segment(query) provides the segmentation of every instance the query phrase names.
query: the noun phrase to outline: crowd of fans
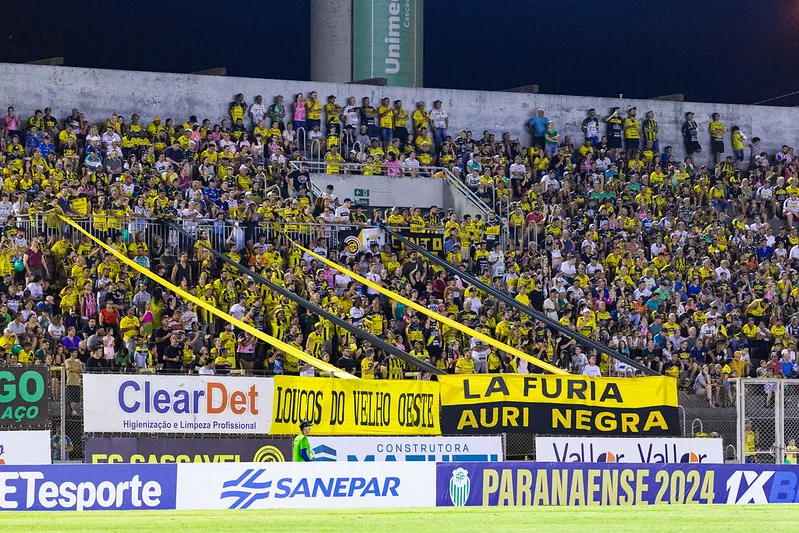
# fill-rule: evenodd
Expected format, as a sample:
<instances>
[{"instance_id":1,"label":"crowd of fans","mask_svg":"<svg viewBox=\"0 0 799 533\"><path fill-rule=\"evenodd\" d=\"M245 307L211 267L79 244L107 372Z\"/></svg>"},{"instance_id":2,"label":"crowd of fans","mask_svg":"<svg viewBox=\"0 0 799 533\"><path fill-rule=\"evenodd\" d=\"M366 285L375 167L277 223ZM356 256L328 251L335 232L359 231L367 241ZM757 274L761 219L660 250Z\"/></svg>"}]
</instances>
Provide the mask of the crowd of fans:
<instances>
[{"instance_id":1,"label":"crowd of fans","mask_svg":"<svg viewBox=\"0 0 799 533\"><path fill-rule=\"evenodd\" d=\"M310 354L366 378L398 379L416 374L411 367L263 287L213 257L205 247L220 242L226 256L446 372L538 372L537 368L429 319L301 253L270 227L304 235L316 252L333 258L373 281L534 356L573 372L598 376L634 374L625 362L581 349L575 340L515 311L414 252L387 244L360 251L337 247L323 228L336 223L352 228L385 225L444 234L442 258L564 325L679 381L680 386L707 399L710 405L733 403L734 378L754 375L796 377L799 235L793 221L799 214L799 163L789 145L770 155L716 113L703 125L686 113L682 147L659 146L657 117L649 110L639 122L636 109L613 109L604 117L589 109L580 131L564 136L542 109L529 121L530 142L484 131L479 139L463 130L453 138L442 102L415 103L412 111L385 97L375 109L367 98L340 106L333 95L323 104L314 91L286 105L280 95L268 106L259 95L249 104L241 93L228 106L229 119L218 125L192 116L185 122L155 117L149 124L115 115L96 125L76 109L62 122L48 108L22 120L11 107L3 119L0 266L0 359L7 365L40 363L66 366L75 409L80 371L229 372L314 375L315 369L218 320L138 273L59 221L57 214L91 222L87 227L115 249L203 300ZM338 198L332 188L313 196L305 157L321 157L328 173L355 172L376 176L423 175L424 166L446 166L493 209L485 218L426 208L369 210ZM198 239L190 243L171 237L164 220L177 220ZM708 167L693 164L704 143L710 147L716 165ZM27 229L32 215L54 230L40 234Z\"/></svg>"}]
</instances>

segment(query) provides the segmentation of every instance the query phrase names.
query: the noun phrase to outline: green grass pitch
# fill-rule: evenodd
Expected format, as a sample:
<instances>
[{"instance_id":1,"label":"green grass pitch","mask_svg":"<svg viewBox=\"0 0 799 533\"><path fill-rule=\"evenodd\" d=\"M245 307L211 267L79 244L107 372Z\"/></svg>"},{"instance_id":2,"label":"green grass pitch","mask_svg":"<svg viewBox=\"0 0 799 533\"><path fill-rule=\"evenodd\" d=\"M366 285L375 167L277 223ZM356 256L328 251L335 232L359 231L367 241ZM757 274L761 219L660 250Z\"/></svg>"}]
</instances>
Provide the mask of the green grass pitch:
<instances>
[{"instance_id":1,"label":"green grass pitch","mask_svg":"<svg viewBox=\"0 0 799 533\"><path fill-rule=\"evenodd\" d=\"M640 506L633 507L465 508L340 510L166 511L86 512L3 512L0 517L3 532L22 532L26 533L63 531L78 532L168 532L217 533L231 531L241 532L296 533L308 532L319 533L334 532L357 533L436 531L465 533L545 531L549 533L582 531L599 532L708 532L795 531L799 505L755 505L737 506L711 505L675 505L654 507Z\"/></svg>"}]
</instances>

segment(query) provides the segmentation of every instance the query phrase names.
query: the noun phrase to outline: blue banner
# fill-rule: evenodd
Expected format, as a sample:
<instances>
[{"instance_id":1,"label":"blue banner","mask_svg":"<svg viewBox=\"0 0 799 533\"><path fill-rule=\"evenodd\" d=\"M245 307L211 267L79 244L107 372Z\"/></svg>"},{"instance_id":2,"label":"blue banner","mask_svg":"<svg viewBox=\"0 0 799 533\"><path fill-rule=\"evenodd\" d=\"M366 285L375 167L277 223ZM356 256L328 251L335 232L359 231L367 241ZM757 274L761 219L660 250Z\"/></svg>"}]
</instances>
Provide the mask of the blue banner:
<instances>
[{"instance_id":1,"label":"blue banner","mask_svg":"<svg viewBox=\"0 0 799 533\"><path fill-rule=\"evenodd\" d=\"M506 462L502 463L437 463L436 506L570 506L603 505L608 506L701 503L743 504L752 503L799 503L799 468L792 465L714 465L690 464L632 465L616 464Z\"/></svg>"},{"instance_id":2,"label":"blue banner","mask_svg":"<svg viewBox=\"0 0 799 533\"><path fill-rule=\"evenodd\" d=\"M35 510L125 510L148 509L176 509L177 465L90 465L76 464L72 465L54 465L10 467L0 466L0 510L20 511Z\"/></svg>"}]
</instances>

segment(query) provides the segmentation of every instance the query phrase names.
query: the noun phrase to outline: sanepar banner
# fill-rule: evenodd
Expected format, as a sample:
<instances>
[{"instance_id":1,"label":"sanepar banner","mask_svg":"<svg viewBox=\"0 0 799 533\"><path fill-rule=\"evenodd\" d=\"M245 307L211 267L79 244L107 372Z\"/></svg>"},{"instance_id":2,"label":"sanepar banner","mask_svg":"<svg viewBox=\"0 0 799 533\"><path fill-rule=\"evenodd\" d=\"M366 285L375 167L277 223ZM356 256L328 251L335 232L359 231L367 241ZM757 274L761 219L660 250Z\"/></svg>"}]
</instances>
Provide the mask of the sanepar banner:
<instances>
[{"instance_id":1,"label":"sanepar banner","mask_svg":"<svg viewBox=\"0 0 799 533\"><path fill-rule=\"evenodd\" d=\"M446 434L467 433L478 434L518 432L571 435L679 435L676 380L666 377L651 377L631 379L619 378L593 379L581 376L521 375L453 375L439 377L442 409L442 432Z\"/></svg>"},{"instance_id":2,"label":"sanepar banner","mask_svg":"<svg viewBox=\"0 0 799 533\"><path fill-rule=\"evenodd\" d=\"M799 503L799 472L794 465L695 465L681 464L651 465L532 463L437 463L437 506L575 506L598 505L612 506L670 504L702 504Z\"/></svg>"},{"instance_id":3,"label":"sanepar banner","mask_svg":"<svg viewBox=\"0 0 799 533\"><path fill-rule=\"evenodd\" d=\"M314 434L321 435L440 435L439 416L439 388L437 383L419 380L405 381L349 380L276 376L274 382L273 417L271 427L273 434L296 434L300 420L309 420L314 426Z\"/></svg>"},{"instance_id":4,"label":"sanepar banner","mask_svg":"<svg viewBox=\"0 0 799 533\"><path fill-rule=\"evenodd\" d=\"M86 374L84 378L84 426L86 432L153 433L175 433L268 434L271 420L273 386L271 378L178 375L174 376L126 375L100 375Z\"/></svg>"}]
</instances>

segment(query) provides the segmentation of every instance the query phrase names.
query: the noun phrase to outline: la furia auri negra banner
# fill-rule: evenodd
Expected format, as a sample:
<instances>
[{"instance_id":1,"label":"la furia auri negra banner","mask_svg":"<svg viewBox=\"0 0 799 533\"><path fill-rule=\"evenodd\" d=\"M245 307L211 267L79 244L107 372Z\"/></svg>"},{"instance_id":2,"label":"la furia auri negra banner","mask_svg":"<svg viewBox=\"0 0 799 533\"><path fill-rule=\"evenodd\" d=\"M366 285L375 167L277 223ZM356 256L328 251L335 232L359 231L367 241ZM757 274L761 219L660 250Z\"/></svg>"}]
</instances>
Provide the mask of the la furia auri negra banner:
<instances>
[{"instance_id":1,"label":"la furia auri negra banner","mask_svg":"<svg viewBox=\"0 0 799 533\"><path fill-rule=\"evenodd\" d=\"M528 376L514 375L454 375L439 377L441 397L442 434L492 434L508 432L572 435L628 436L633 435L679 435L679 426L676 381L668 377L624 378L609 378L595 379L579 376L532 375Z\"/></svg>"}]
</instances>

